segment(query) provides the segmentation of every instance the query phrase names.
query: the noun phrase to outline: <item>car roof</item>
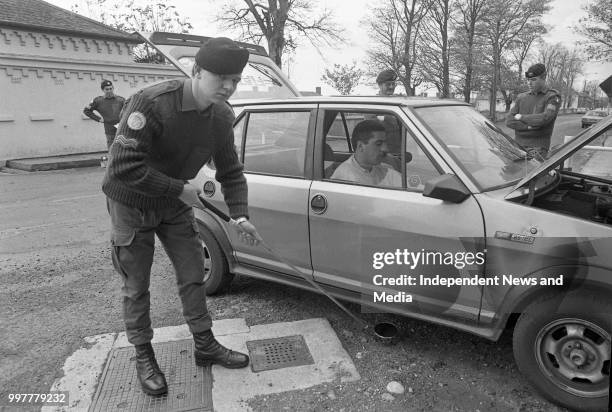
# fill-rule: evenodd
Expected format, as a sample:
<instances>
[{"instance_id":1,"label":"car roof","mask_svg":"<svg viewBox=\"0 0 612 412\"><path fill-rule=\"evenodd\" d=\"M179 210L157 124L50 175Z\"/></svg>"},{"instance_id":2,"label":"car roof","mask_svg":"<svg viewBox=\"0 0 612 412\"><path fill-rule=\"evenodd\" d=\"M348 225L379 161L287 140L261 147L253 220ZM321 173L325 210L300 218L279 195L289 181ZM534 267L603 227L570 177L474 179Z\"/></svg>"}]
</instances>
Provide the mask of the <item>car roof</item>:
<instances>
[{"instance_id":1,"label":"car roof","mask_svg":"<svg viewBox=\"0 0 612 412\"><path fill-rule=\"evenodd\" d=\"M344 104L348 103L357 104L366 104L397 105L413 107L442 106L454 105L461 106L470 106L469 104L459 100L449 99L439 99L420 97L394 96L380 96L376 95L368 96L360 96L352 95L350 96L303 96L291 98L279 99L239 99L232 101L232 105L267 105L290 104L308 103L313 104Z\"/></svg>"}]
</instances>

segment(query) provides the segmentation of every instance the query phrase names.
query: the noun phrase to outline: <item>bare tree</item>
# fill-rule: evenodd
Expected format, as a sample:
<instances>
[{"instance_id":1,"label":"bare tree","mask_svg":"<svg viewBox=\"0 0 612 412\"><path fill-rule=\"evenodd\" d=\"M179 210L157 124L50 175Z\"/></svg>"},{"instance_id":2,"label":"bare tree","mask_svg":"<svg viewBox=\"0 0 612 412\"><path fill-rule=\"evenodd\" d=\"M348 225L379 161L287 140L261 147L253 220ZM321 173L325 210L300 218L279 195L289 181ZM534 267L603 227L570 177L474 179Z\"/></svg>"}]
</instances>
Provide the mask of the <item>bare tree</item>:
<instances>
[{"instance_id":1,"label":"bare tree","mask_svg":"<svg viewBox=\"0 0 612 412\"><path fill-rule=\"evenodd\" d=\"M349 95L355 88L359 84L363 71L357 67L355 60L353 63L345 65L334 64L333 70L325 69L325 73L321 79L334 88L342 95Z\"/></svg>"},{"instance_id":2,"label":"bare tree","mask_svg":"<svg viewBox=\"0 0 612 412\"><path fill-rule=\"evenodd\" d=\"M224 27L230 30L239 30L241 39L254 42L260 44L264 38L267 42L268 51L271 58L278 66L282 67L284 53L292 51L298 46L299 38L304 37L314 46L318 48L323 45L336 45L345 41L342 35L341 28L334 23L332 11L322 10L319 14L315 14L313 2L309 0L269 0L265 3L256 3L251 0L244 0L240 2L235 0L224 5L217 19Z\"/></svg>"},{"instance_id":3,"label":"bare tree","mask_svg":"<svg viewBox=\"0 0 612 412\"><path fill-rule=\"evenodd\" d=\"M534 24L534 22L528 22L520 33L512 40L508 43L509 57L510 64L516 67L519 82L521 82L524 75L523 70L525 61L528 57L533 45L546 33L546 27L542 24Z\"/></svg>"},{"instance_id":4,"label":"bare tree","mask_svg":"<svg viewBox=\"0 0 612 412\"><path fill-rule=\"evenodd\" d=\"M146 32L157 31L162 31L176 33L189 33L193 28L188 18L180 16L175 6L168 5L150 0L130 0L126 2L117 0L85 0L84 5L77 3L70 7L72 11L99 21L114 28L127 32L142 31ZM135 62L152 63L160 63L164 61L163 56L145 44L134 47L133 53Z\"/></svg>"},{"instance_id":5,"label":"bare tree","mask_svg":"<svg viewBox=\"0 0 612 412\"><path fill-rule=\"evenodd\" d=\"M582 73L584 63L584 59L581 53L577 49L569 50L561 44L551 44L542 43L537 54L537 61L545 64L547 71L547 82L550 87L555 89L563 96L564 107L568 107L571 102L571 98L576 92L573 87L577 76Z\"/></svg>"},{"instance_id":6,"label":"bare tree","mask_svg":"<svg viewBox=\"0 0 612 412\"><path fill-rule=\"evenodd\" d=\"M466 0L456 2L454 7L458 10L457 16L453 23L457 46L454 53L457 66L465 70L459 70L460 73L465 73L462 88L465 102L470 102L475 66L475 61L482 60L477 56L482 55L482 46L478 43L479 37L483 34L478 32L478 25L481 21L486 9L487 0Z\"/></svg>"},{"instance_id":7,"label":"bare tree","mask_svg":"<svg viewBox=\"0 0 612 412\"><path fill-rule=\"evenodd\" d=\"M424 62L423 69L426 74L426 80L434 84L442 98L446 98L450 97L450 53L451 49L450 28L451 15L453 11L451 7L451 0L433 0L429 14L424 21L422 39L424 53L423 58Z\"/></svg>"},{"instance_id":8,"label":"bare tree","mask_svg":"<svg viewBox=\"0 0 612 412\"><path fill-rule=\"evenodd\" d=\"M587 17L583 18L579 20L579 25L574 27L574 30L586 37L587 54L594 59L612 60L612 6L609 0L594 0L582 8L587 12Z\"/></svg>"},{"instance_id":9,"label":"bare tree","mask_svg":"<svg viewBox=\"0 0 612 412\"><path fill-rule=\"evenodd\" d=\"M423 82L424 76L420 64L420 60L423 51L420 39L423 21L431 7L432 0L384 0L381 6L375 9L369 19L371 29L371 37L376 45L367 52L374 69L391 68L397 72L399 80L403 83L407 95L411 96L415 94L415 88Z\"/></svg>"},{"instance_id":10,"label":"bare tree","mask_svg":"<svg viewBox=\"0 0 612 412\"><path fill-rule=\"evenodd\" d=\"M490 96L489 107L491 119L495 120L497 92L499 88L501 79L502 57L504 52L508 47L510 42L514 40L530 24L541 24L541 18L544 13L549 10L549 4L551 0L490 0L489 6L487 10L487 14L483 17L485 35L489 43L492 63L492 79L490 87Z\"/></svg>"}]
</instances>

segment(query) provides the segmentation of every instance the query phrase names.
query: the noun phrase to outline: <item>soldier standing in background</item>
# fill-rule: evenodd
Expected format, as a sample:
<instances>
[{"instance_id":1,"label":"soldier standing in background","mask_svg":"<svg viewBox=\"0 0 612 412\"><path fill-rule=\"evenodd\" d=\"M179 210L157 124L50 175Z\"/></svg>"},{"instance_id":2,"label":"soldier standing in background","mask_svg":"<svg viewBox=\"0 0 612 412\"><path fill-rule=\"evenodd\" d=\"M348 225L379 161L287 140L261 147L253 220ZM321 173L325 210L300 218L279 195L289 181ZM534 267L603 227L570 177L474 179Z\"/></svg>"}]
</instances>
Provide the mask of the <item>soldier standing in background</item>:
<instances>
[{"instance_id":1,"label":"soldier standing in background","mask_svg":"<svg viewBox=\"0 0 612 412\"><path fill-rule=\"evenodd\" d=\"M93 120L104 124L104 128L106 137L107 148L110 148L115 136L117 130L115 126L120 121L120 114L125 101L123 97L114 94L114 86L110 80L103 80L101 83L101 88L105 95L95 97L83 110L84 114Z\"/></svg>"},{"instance_id":2,"label":"soldier standing in background","mask_svg":"<svg viewBox=\"0 0 612 412\"><path fill-rule=\"evenodd\" d=\"M506 119L506 125L515 130L515 140L531 152L539 159L547 157L554 125L561 103L561 96L557 90L549 88L546 83L546 70L544 64L538 63L531 66L525 74L528 83L529 91L518 95L509 112Z\"/></svg>"}]
</instances>

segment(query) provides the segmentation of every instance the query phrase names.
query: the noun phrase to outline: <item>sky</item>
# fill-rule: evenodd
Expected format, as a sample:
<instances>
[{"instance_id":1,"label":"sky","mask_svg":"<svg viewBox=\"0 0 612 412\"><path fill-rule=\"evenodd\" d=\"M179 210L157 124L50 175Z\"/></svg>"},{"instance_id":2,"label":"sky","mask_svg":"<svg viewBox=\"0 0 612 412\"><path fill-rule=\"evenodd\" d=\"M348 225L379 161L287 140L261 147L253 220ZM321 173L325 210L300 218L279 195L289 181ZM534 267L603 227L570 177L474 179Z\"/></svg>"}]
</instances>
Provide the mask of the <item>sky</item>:
<instances>
[{"instance_id":1,"label":"sky","mask_svg":"<svg viewBox=\"0 0 612 412\"><path fill-rule=\"evenodd\" d=\"M304 41L289 62L283 68L298 89L304 91L314 91L317 86L321 86L323 94L335 94L335 90L324 83L321 78L326 68L332 68L334 64L351 64L354 60L359 64L366 62L366 52L370 43L366 25L360 23L368 14L376 0L313 0L322 7L334 11L334 19L338 26L343 28L345 38L350 39L348 44L341 45L337 48L328 47L317 50ZM551 9L543 18L545 24L549 26L549 31L544 38L548 43L560 43L572 49L579 37L571 29L585 13L581 8L589 0L552 0ZM188 16L193 26L192 34L210 36L232 36L218 28L212 19L216 13L213 6L222 1L200 0L166 0L166 4L174 5L181 16ZM584 79L602 81L612 73L612 63L586 62L584 78L577 80L580 85ZM85 0L45 0L48 2L69 10L74 3L85 4ZM370 93L376 89L372 79L364 77L363 81L371 83L358 87L356 93Z\"/></svg>"}]
</instances>

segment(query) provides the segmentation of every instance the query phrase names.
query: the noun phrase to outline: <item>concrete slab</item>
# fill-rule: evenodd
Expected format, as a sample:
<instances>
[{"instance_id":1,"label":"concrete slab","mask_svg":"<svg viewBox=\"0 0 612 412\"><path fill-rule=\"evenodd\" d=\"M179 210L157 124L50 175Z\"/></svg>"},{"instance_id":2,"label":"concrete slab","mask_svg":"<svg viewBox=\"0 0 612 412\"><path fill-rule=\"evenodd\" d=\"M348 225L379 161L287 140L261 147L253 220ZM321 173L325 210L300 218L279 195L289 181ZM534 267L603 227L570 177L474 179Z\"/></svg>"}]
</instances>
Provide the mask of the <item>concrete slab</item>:
<instances>
[{"instance_id":1,"label":"concrete slab","mask_svg":"<svg viewBox=\"0 0 612 412\"><path fill-rule=\"evenodd\" d=\"M345 382L359 380L360 376L347 352L343 348L335 332L326 319L319 318L293 322L259 325L248 327L243 319L227 319L213 322L213 330L219 341L231 349L247 352L246 341L269 339L302 334L314 361L314 364L253 373L250 367L236 370L225 369L216 365L212 368L213 380L213 403L216 411L237 411L248 410L247 401L257 395L276 393L306 388L332 381ZM61 407L45 407L41 410L45 412L68 411L88 411L109 355L112 349L129 346L124 333L110 333L85 338L85 345L68 358L63 366L64 376L52 384L51 391L69 391L69 405ZM186 325L155 329L154 342L157 343L190 339L191 335Z\"/></svg>"},{"instance_id":2,"label":"concrete slab","mask_svg":"<svg viewBox=\"0 0 612 412\"><path fill-rule=\"evenodd\" d=\"M66 361L63 368L64 376L54 382L50 390L53 391L68 391L69 405L60 407L46 406L42 407L41 412L64 411L86 411L89 407L99 379L102 373L109 353L116 338L116 333L111 333L84 338L86 346L78 350L69 357Z\"/></svg>"},{"instance_id":3,"label":"concrete slab","mask_svg":"<svg viewBox=\"0 0 612 412\"><path fill-rule=\"evenodd\" d=\"M40 171L55 170L72 168L100 166L100 158L108 153L106 152L95 152L91 153L86 153L66 155L45 157L8 160L6 162L6 167L8 168L29 171Z\"/></svg>"},{"instance_id":4,"label":"concrete slab","mask_svg":"<svg viewBox=\"0 0 612 412\"><path fill-rule=\"evenodd\" d=\"M247 351L246 342L250 340L268 339L299 334L303 336L314 360L314 364L253 373L250 368L230 370L217 366L213 366L213 403L216 411L237 411L248 410L247 400L258 395L276 393L307 388L324 383L336 381L345 382L360 380L360 376L347 352L343 348L335 332L326 319L319 318L293 322L251 326L249 334L235 334L218 337L221 343L235 350ZM240 390L228 390L228 388L240 388Z\"/></svg>"}]
</instances>

